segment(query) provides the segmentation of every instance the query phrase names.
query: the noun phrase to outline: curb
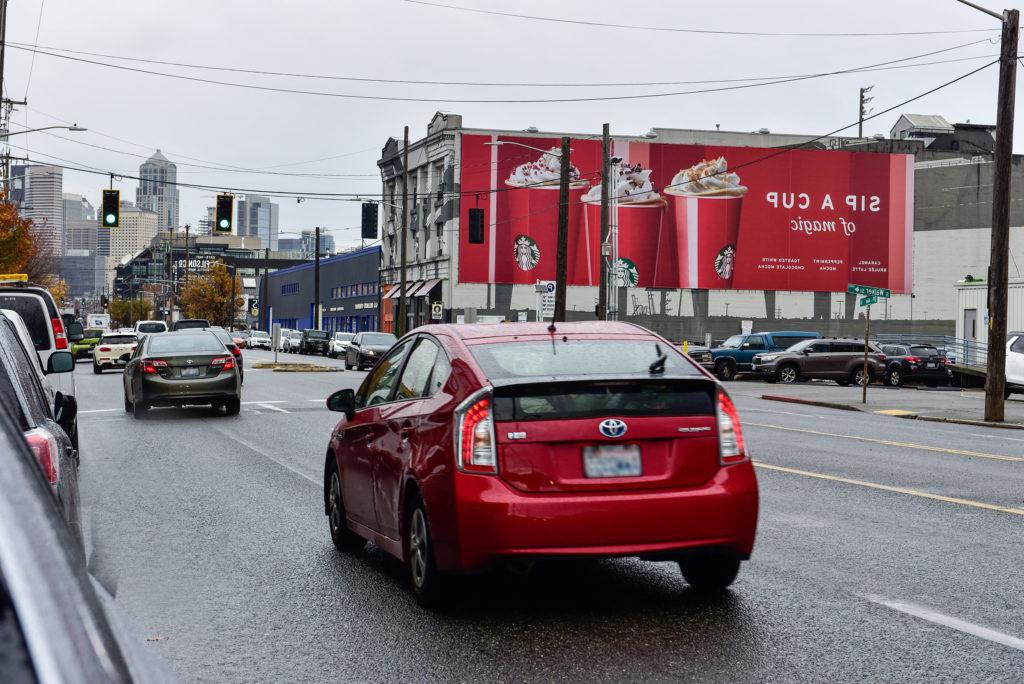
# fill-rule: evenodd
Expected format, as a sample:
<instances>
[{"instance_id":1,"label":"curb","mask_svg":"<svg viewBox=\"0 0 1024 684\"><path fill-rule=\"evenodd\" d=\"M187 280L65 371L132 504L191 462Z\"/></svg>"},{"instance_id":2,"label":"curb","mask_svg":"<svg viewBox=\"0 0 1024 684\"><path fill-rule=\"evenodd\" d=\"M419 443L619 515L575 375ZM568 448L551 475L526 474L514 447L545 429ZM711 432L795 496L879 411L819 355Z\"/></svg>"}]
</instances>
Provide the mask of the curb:
<instances>
[{"instance_id":1,"label":"curb","mask_svg":"<svg viewBox=\"0 0 1024 684\"><path fill-rule=\"evenodd\" d=\"M338 372L343 371L343 367L324 366L311 364L289 363L264 363L256 363L251 366L255 369L268 369L277 372Z\"/></svg>"},{"instance_id":2,"label":"curb","mask_svg":"<svg viewBox=\"0 0 1024 684\"><path fill-rule=\"evenodd\" d=\"M917 416L918 420L933 422L940 422L990 428L1017 430L1024 430L1024 424L1012 423L1003 423L980 421L976 420L952 418L940 416Z\"/></svg>"},{"instance_id":3,"label":"curb","mask_svg":"<svg viewBox=\"0 0 1024 684\"><path fill-rule=\"evenodd\" d=\"M762 395L760 398L764 400L774 401L820 407L851 411L862 412L862 409L846 404L811 400L775 395Z\"/></svg>"}]
</instances>

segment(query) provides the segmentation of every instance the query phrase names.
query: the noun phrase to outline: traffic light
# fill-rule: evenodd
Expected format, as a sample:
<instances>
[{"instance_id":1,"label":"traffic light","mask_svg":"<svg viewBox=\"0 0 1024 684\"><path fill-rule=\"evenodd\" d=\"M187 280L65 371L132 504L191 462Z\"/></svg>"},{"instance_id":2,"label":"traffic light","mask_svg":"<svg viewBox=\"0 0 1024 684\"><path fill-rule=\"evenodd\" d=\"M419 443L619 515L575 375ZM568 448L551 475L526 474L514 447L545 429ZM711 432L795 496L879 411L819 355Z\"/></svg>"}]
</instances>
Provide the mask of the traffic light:
<instances>
[{"instance_id":1,"label":"traffic light","mask_svg":"<svg viewBox=\"0 0 1024 684\"><path fill-rule=\"evenodd\" d=\"M107 295L103 294L100 299L101 299L101 306L104 310L105 309L109 306L109 300Z\"/></svg>"},{"instance_id":2,"label":"traffic light","mask_svg":"<svg viewBox=\"0 0 1024 684\"><path fill-rule=\"evenodd\" d=\"M485 214L483 209L479 208L469 208L469 221L468 242L471 244L485 244L484 233Z\"/></svg>"},{"instance_id":3,"label":"traffic light","mask_svg":"<svg viewBox=\"0 0 1024 684\"><path fill-rule=\"evenodd\" d=\"M119 194L119 190L113 189L103 190L102 197L102 225L109 228L115 227L119 227L119 211L120 207Z\"/></svg>"},{"instance_id":4,"label":"traffic light","mask_svg":"<svg viewBox=\"0 0 1024 684\"><path fill-rule=\"evenodd\" d=\"M378 235L378 208L376 203L370 202L362 203L361 239L377 239Z\"/></svg>"},{"instance_id":5,"label":"traffic light","mask_svg":"<svg viewBox=\"0 0 1024 684\"><path fill-rule=\"evenodd\" d=\"M216 200L215 223L215 230L219 232L232 232L233 228L233 195L227 194L218 194Z\"/></svg>"}]
</instances>

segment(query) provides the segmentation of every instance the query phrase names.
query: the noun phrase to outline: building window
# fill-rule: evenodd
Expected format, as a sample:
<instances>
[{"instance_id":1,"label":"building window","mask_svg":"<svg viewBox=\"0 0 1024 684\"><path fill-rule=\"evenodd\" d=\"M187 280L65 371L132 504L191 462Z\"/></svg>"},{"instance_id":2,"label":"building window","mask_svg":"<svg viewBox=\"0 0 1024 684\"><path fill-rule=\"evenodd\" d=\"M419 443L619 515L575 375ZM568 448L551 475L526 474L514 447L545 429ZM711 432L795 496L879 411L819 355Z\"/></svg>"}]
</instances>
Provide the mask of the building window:
<instances>
[{"instance_id":1,"label":"building window","mask_svg":"<svg viewBox=\"0 0 1024 684\"><path fill-rule=\"evenodd\" d=\"M281 285L281 295L291 295L299 293L299 287L298 283L290 283Z\"/></svg>"}]
</instances>

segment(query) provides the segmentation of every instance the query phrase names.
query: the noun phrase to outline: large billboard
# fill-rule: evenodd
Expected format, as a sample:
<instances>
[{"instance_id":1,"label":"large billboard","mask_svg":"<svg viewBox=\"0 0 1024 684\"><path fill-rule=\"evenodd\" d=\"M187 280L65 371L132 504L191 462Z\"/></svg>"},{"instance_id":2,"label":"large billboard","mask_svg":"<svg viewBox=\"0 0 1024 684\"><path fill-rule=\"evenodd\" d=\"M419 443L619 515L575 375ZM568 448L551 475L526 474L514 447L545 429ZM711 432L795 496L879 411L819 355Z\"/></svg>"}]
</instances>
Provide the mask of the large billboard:
<instances>
[{"instance_id":1,"label":"large billboard","mask_svg":"<svg viewBox=\"0 0 1024 684\"><path fill-rule=\"evenodd\" d=\"M845 292L849 283L884 287L901 294L912 290L913 155L817 150L795 150L615 141L612 155L621 159L611 174L617 229L615 273L620 285L640 287ZM558 138L470 135L462 137L459 282L528 284L555 278L560 151ZM595 285L599 284L601 139L572 139L569 202L568 284ZM484 241L469 241L469 209L484 209Z\"/></svg>"}]
</instances>

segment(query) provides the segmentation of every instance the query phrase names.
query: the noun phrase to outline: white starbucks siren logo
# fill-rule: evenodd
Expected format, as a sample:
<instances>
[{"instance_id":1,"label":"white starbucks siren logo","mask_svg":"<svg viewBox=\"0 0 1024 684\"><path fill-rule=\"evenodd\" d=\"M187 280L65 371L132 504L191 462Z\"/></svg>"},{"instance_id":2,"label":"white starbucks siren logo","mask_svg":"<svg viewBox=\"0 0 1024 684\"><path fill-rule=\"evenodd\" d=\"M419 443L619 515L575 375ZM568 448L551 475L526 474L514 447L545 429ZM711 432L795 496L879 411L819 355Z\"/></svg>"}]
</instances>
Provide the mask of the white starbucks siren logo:
<instances>
[{"instance_id":1,"label":"white starbucks siren logo","mask_svg":"<svg viewBox=\"0 0 1024 684\"><path fill-rule=\"evenodd\" d=\"M540 260L541 256L540 250L536 242L528 236L524 235L517 235L514 241L514 256L517 266L522 270L527 271L531 270L537 266Z\"/></svg>"},{"instance_id":2,"label":"white starbucks siren logo","mask_svg":"<svg viewBox=\"0 0 1024 684\"><path fill-rule=\"evenodd\" d=\"M614 275L617 287L636 287L639 280L639 271L637 265L632 260L620 257L616 261L614 269Z\"/></svg>"},{"instance_id":3,"label":"white starbucks siren logo","mask_svg":"<svg viewBox=\"0 0 1024 684\"><path fill-rule=\"evenodd\" d=\"M724 279L730 279L733 274L735 262L735 247L732 245L727 245L719 251L715 258L714 267L717 274Z\"/></svg>"}]
</instances>

